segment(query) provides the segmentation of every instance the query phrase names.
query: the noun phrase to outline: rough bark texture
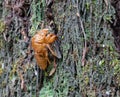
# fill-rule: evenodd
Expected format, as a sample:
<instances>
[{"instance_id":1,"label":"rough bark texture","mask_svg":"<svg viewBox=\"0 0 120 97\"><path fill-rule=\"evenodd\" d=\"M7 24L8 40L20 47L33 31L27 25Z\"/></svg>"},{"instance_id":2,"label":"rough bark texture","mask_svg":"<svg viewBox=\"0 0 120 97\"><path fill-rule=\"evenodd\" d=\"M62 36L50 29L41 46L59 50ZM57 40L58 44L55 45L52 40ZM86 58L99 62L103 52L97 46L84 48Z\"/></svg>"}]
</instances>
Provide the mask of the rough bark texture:
<instances>
[{"instance_id":1,"label":"rough bark texture","mask_svg":"<svg viewBox=\"0 0 120 97\"><path fill-rule=\"evenodd\" d=\"M113 19L113 24L112 22L111 26L113 30L113 32L114 42L117 50L120 54L120 1L118 0L111 0L111 3L114 8L115 8L115 13L116 11L115 15L115 19Z\"/></svg>"},{"instance_id":2,"label":"rough bark texture","mask_svg":"<svg viewBox=\"0 0 120 97\"><path fill-rule=\"evenodd\" d=\"M115 11L108 1L109 0L4 0L4 2L0 2L0 4L4 9L0 11L2 14L2 18L0 22L0 97L116 97L120 97L120 71L119 60L118 55L115 50L115 46L119 52L120 50L120 45L119 25L120 19L119 10L119 0L111 0L111 2L114 7L116 11L116 19L111 20L111 18L114 14ZM58 41L53 45L54 50L58 53L59 57L56 61L57 69L54 75L48 78L49 70L52 65L48 68L48 71L41 71L37 66L33 53L32 49L30 46L30 41L31 37L35 34L37 29L42 29L44 28L48 28L52 30L58 37ZM109 24L110 23L113 30L113 34ZM52 59L50 64L53 64ZM44 74L44 80L42 79ZM116 43L114 47L114 42Z\"/></svg>"}]
</instances>

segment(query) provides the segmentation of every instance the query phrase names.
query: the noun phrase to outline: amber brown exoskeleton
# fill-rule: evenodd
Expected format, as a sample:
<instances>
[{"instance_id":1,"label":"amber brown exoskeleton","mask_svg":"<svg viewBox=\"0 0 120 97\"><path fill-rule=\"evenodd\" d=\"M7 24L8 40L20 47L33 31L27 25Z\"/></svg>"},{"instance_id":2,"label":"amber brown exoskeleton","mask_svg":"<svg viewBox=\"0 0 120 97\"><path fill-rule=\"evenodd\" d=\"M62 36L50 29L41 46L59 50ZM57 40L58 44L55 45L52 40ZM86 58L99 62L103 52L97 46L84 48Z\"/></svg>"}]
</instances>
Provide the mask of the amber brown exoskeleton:
<instances>
[{"instance_id":1,"label":"amber brown exoskeleton","mask_svg":"<svg viewBox=\"0 0 120 97\"><path fill-rule=\"evenodd\" d=\"M34 55L38 65L40 68L40 69L45 70L46 69L48 64L50 64L50 61L48 55L48 51L50 51L53 57L57 57L57 55L54 51L53 49L52 51L51 45L56 41L58 37L54 34L53 33L49 33L48 29L41 29L43 30L39 30L32 38L31 40L33 51L34 49ZM54 62L54 70L52 70L52 72L55 71L56 67L56 65Z\"/></svg>"}]
</instances>

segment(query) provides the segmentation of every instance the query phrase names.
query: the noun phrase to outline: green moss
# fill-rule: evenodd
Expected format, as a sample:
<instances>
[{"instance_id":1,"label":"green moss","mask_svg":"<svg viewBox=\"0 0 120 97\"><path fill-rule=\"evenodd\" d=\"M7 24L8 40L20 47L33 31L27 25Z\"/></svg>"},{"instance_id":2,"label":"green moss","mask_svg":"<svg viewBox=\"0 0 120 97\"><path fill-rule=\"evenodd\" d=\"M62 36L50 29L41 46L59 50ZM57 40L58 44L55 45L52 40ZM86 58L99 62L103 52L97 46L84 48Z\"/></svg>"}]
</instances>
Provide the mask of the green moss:
<instances>
[{"instance_id":1,"label":"green moss","mask_svg":"<svg viewBox=\"0 0 120 97\"><path fill-rule=\"evenodd\" d=\"M34 2L32 2L31 6L32 4L31 8L32 6L32 12L33 14L31 18L31 22L32 26L30 30L30 35L34 35L34 33L35 33L38 28L39 30L40 23L41 25L43 18L44 20L44 13L45 5L45 1L43 0L36 3Z\"/></svg>"},{"instance_id":2,"label":"green moss","mask_svg":"<svg viewBox=\"0 0 120 97\"><path fill-rule=\"evenodd\" d=\"M5 27L5 23L1 20L0 21L0 34L4 32L2 31L4 31L6 26Z\"/></svg>"}]
</instances>

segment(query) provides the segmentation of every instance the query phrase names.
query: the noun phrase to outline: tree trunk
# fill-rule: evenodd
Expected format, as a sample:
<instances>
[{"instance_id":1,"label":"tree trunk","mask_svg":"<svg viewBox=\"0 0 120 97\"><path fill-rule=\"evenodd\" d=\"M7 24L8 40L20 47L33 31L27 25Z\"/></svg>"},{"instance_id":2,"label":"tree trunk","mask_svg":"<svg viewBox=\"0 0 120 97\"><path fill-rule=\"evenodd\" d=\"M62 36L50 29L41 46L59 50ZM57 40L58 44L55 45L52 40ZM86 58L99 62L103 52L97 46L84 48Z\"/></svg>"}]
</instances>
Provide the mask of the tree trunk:
<instances>
[{"instance_id":1,"label":"tree trunk","mask_svg":"<svg viewBox=\"0 0 120 97\"><path fill-rule=\"evenodd\" d=\"M0 7L4 8L2 11L0 8L0 13L2 13L2 17L0 23L0 97L63 97L115 97L115 96L119 97L120 95L119 86L120 88L120 70L118 54L115 48L116 47L119 52L119 18L118 1L112 0L111 1L114 8L110 4L109 0L4 0L2 4L0 1ZM44 28L49 28L58 36L58 40L54 44L53 48L58 54L58 59L56 59L57 69L54 75L48 78L48 71L43 71L38 68L34 57L34 53L31 47L31 37L37 32L35 31ZM115 14L114 7L116 10L116 20L113 19ZM49 61L53 64L52 60ZM51 65L48 70L53 66ZM114 30L112 31L110 27Z\"/></svg>"}]
</instances>

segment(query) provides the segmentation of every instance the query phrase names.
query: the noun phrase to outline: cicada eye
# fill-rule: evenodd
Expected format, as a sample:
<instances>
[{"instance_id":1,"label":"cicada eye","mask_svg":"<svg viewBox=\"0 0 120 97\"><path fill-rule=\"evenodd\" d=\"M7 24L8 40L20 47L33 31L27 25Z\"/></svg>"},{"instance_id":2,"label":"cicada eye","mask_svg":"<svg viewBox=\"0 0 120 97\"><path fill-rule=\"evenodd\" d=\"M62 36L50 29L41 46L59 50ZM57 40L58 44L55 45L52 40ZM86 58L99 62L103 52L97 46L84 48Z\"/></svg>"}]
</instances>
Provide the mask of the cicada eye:
<instances>
[{"instance_id":1,"label":"cicada eye","mask_svg":"<svg viewBox=\"0 0 120 97\"><path fill-rule=\"evenodd\" d=\"M51 38L53 35L54 34L50 34Z\"/></svg>"}]
</instances>

